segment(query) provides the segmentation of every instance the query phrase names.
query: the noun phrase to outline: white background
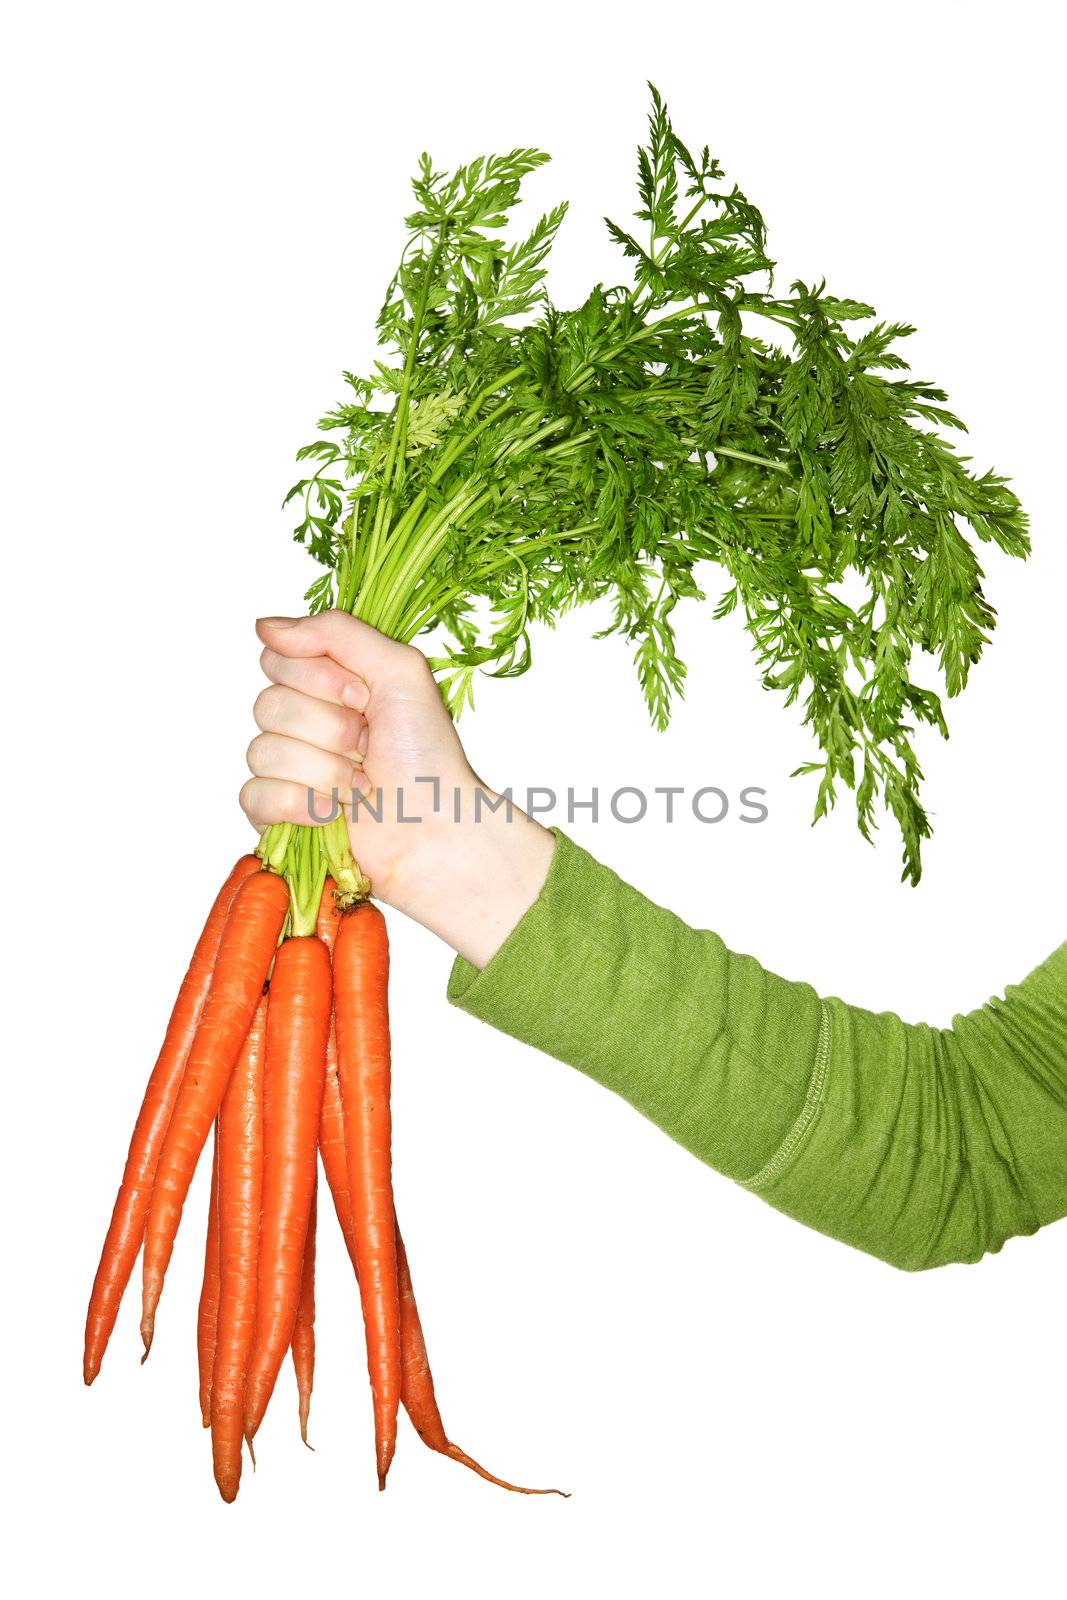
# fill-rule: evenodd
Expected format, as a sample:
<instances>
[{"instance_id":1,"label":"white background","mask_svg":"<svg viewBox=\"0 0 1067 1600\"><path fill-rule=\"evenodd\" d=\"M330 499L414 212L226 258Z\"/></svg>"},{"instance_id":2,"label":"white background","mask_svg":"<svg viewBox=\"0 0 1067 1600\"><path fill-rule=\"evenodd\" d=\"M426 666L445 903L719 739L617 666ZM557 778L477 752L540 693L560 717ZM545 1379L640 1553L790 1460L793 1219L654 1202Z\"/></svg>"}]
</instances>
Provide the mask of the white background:
<instances>
[{"instance_id":1,"label":"white background","mask_svg":"<svg viewBox=\"0 0 1067 1600\"><path fill-rule=\"evenodd\" d=\"M26 1564L17 1592L339 1594L848 1596L1062 1594L1065 1227L1012 1243L981 1265L909 1277L802 1229L710 1172L594 1084L451 1011L443 997L450 955L419 929L394 924L397 1188L446 1418L455 1437L503 1473L573 1489L570 1501L513 1499L422 1450L406 1425L386 1496L376 1494L356 1295L334 1229L323 1229L313 1456L301 1449L287 1370L236 1507L218 1502L197 1414L194 1336L205 1194L201 1172L170 1275L151 1362L141 1370L132 1296L95 1389L79 1381L83 1309L135 1108L180 973L218 879L249 838L236 804L257 681L256 613L297 609L312 570L279 510L294 450L340 391L338 370L369 362L373 316L398 249L408 174L424 146L443 164L516 143L541 143L557 158L529 184L530 209L571 197L551 282L562 304L621 271L599 217L627 214L648 76L659 82L687 141L711 143L767 217L783 278L819 279L918 325L913 366L948 387L978 464L1009 471L1033 518L1033 560L985 559L998 637L951 718L952 744L922 740L936 834L920 889L902 888L892 828L874 851L860 842L847 807L811 831L811 790L785 776L810 750L796 717L760 689L741 628L693 607L681 624L691 688L666 737L648 731L624 644L589 641L598 617L580 613L536 643L535 669L522 681L484 684L465 732L475 765L496 785L763 784L772 813L764 827L575 823L573 835L650 893L782 972L862 1004L941 1024L1027 971L1064 938L1062 362L1060 352L1062 89L1050 7L944 3L859 5L793 5L48 5L21 7L5 26L5 710L16 748L8 775L6 1111L6 1461L17 1497L4 1561Z\"/></svg>"}]
</instances>

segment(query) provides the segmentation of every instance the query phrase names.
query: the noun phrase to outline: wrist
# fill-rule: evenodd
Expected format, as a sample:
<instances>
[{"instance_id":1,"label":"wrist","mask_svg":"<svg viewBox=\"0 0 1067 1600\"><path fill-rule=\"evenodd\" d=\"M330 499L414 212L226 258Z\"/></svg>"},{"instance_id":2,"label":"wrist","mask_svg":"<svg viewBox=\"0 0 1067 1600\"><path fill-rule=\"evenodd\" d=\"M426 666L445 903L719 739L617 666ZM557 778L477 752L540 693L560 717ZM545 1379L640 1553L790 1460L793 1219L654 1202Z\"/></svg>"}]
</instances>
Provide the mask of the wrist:
<instances>
[{"instance_id":1,"label":"wrist","mask_svg":"<svg viewBox=\"0 0 1067 1600\"><path fill-rule=\"evenodd\" d=\"M387 902L436 934L473 965L480 968L487 963L537 897L547 875L555 844L552 834L509 801L472 779L471 784L456 792L458 799L445 810L428 817L410 831L412 837L395 863L380 893Z\"/></svg>"}]
</instances>

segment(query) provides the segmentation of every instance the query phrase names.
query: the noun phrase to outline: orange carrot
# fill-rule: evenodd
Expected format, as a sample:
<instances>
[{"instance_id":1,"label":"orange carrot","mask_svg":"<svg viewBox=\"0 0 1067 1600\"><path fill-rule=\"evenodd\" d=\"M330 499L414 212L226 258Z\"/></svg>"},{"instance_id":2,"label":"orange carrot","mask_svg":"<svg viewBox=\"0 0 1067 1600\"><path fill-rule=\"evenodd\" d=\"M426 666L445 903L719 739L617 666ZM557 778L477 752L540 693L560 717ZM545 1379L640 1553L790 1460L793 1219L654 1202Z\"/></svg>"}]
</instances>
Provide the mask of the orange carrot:
<instances>
[{"instance_id":1,"label":"orange carrot","mask_svg":"<svg viewBox=\"0 0 1067 1600\"><path fill-rule=\"evenodd\" d=\"M398 1272L399 1328L401 1351L401 1401L419 1435L429 1447L465 1465L486 1480L519 1493L558 1493L562 1491L525 1489L494 1476L448 1439L436 1400L431 1369L403 1242L397 1226L395 1230ZM359 1273L357 1246L344 1139L344 1117L337 1073L334 1032L331 1028L319 1137L319 1153L341 1231L358 1281ZM340 917L332 891L332 880L327 879L318 917L318 935L332 950Z\"/></svg>"},{"instance_id":2,"label":"orange carrot","mask_svg":"<svg viewBox=\"0 0 1067 1600\"><path fill-rule=\"evenodd\" d=\"M376 907L366 902L341 920L334 951L334 1009L345 1146L354 1221L359 1281L366 1335L375 1424L376 1459L379 1487L383 1489L395 1448L397 1417L401 1392L400 1311L391 1174L390 1059L388 1004L388 938L384 919Z\"/></svg>"},{"instance_id":3,"label":"orange carrot","mask_svg":"<svg viewBox=\"0 0 1067 1600\"><path fill-rule=\"evenodd\" d=\"M95 1381L115 1323L120 1303L141 1246L157 1164L192 1043L203 1010L226 918L239 885L262 865L254 855L241 856L216 897L178 993L159 1055L150 1077L132 1135L124 1171L93 1286L86 1323L83 1374L86 1385Z\"/></svg>"},{"instance_id":4,"label":"orange carrot","mask_svg":"<svg viewBox=\"0 0 1067 1600\"><path fill-rule=\"evenodd\" d=\"M328 950L316 936L289 938L278 952L270 989L264 1081L264 1162L255 1338L246 1387L244 1422L245 1438L252 1439L261 1423L283 1359L292 1340L300 1297L304 1252L315 1185L317 1138L321 1113L330 1012L331 976Z\"/></svg>"},{"instance_id":5,"label":"orange carrot","mask_svg":"<svg viewBox=\"0 0 1067 1600\"><path fill-rule=\"evenodd\" d=\"M307 1432L314 1376L315 1354L315 1278L317 1211L317 1184L312 1193L311 1209L304 1249L300 1295L291 1348L298 1391L299 1419L302 1442L309 1447Z\"/></svg>"},{"instance_id":6,"label":"orange carrot","mask_svg":"<svg viewBox=\"0 0 1067 1600\"><path fill-rule=\"evenodd\" d=\"M215 1478L224 1501L234 1501L241 1477L245 1378L254 1334L263 1155L262 1087L267 1008L266 996L260 1002L218 1113L220 1294L211 1401L212 1454Z\"/></svg>"},{"instance_id":7,"label":"orange carrot","mask_svg":"<svg viewBox=\"0 0 1067 1600\"><path fill-rule=\"evenodd\" d=\"M526 1494L565 1494L557 1490L528 1489L511 1483L489 1472L448 1438L436 1399L434 1383L403 1241L398 1226L396 1231L401 1355L401 1401L419 1436L428 1447L464 1465L484 1479L510 1491ZM342 1234L358 1278L355 1228L352 1212L342 1134L342 1110L336 1078L327 1077L320 1128L320 1155Z\"/></svg>"},{"instance_id":8,"label":"orange carrot","mask_svg":"<svg viewBox=\"0 0 1067 1600\"><path fill-rule=\"evenodd\" d=\"M210 1428L212 1378L216 1340L220 1285L220 1266L218 1184L219 1138L216 1120L214 1140L203 1279L198 1311L197 1338L200 1404L203 1427Z\"/></svg>"},{"instance_id":9,"label":"orange carrot","mask_svg":"<svg viewBox=\"0 0 1067 1600\"><path fill-rule=\"evenodd\" d=\"M283 878L263 870L247 878L238 888L224 927L212 980L160 1155L145 1230L141 1332L146 1358L153 1339L155 1314L190 1182L255 1012L289 906L289 893Z\"/></svg>"},{"instance_id":10,"label":"orange carrot","mask_svg":"<svg viewBox=\"0 0 1067 1600\"><path fill-rule=\"evenodd\" d=\"M358 1263L355 1228L344 1142L344 1123L340 1092L335 1063L331 1073L328 1057L319 1136L319 1153L337 1217L352 1264L358 1278Z\"/></svg>"}]
</instances>

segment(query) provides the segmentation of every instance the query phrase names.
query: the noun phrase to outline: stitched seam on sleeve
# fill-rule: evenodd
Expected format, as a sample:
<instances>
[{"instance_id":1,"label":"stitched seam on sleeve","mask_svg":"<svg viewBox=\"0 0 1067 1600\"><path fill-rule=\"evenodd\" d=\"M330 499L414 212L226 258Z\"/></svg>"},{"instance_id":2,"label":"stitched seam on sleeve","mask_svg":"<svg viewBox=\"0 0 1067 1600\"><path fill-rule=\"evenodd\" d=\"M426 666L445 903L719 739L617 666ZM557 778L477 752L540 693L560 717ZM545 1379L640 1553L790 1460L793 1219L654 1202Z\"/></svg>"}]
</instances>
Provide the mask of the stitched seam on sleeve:
<instances>
[{"instance_id":1,"label":"stitched seam on sleeve","mask_svg":"<svg viewBox=\"0 0 1067 1600\"><path fill-rule=\"evenodd\" d=\"M766 1188L780 1175L796 1153L809 1130L823 1100L828 1072L831 1037L831 1012L824 999L820 1004L820 1024L814 1064L803 1106L797 1118L779 1147L765 1164L752 1177L741 1181L743 1187L756 1191Z\"/></svg>"}]
</instances>

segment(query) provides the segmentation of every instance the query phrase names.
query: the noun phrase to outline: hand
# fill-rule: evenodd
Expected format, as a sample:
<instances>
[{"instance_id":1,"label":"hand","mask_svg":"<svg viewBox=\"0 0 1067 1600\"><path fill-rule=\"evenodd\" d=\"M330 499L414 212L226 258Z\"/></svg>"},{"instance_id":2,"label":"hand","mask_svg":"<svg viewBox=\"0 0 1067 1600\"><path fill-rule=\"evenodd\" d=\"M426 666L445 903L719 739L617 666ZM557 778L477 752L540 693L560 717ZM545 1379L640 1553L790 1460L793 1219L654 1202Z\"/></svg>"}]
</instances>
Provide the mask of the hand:
<instances>
[{"instance_id":1,"label":"hand","mask_svg":"<svg viewBox=\"0 0 1067 1600\"><path fill-rule=\"evenodd\" d=\"M241 789L241 804L253 825L261 829L275 822L310 823L327 820L334 794L345 807L353 852L378 898L406 912L438 934L476 965L484 965L539 892L553 851L553 837L516 808L492 811L482 801L498 799L473 773L424 657L414 647L397 643L344 612L330 612L309 619L267 618L256 623L264 647L260 662L271 683L257 698L253 714L261 731L248 748L248 764L253 776Z\"/></svg>"},{"instance_id":2,"label":"hand","mask_svg":"<svg viewBox=\"0 0 1067 1600\"><path fill-rule=\"evenodd\" d=\"M341 612L306 619L268 618L256 624L264 646L260 662L271 683L258 697L252 713L261 732L250 744L246 757L253 777L243 788L240 802L255 825L284 821L306 824L327 817L332 797L340 801L352 817L355 791L382 811L380 824L369 807L360 805L351 828L353 850L379 897L389 899L398 870L415 845L412 832L432 809L433 785L422 779L437 778L443 790L472 789L476 781L424 657L415 649L397 643ZM419 822L398 822L397 811Z\"/></svg>"}]
</instances>

